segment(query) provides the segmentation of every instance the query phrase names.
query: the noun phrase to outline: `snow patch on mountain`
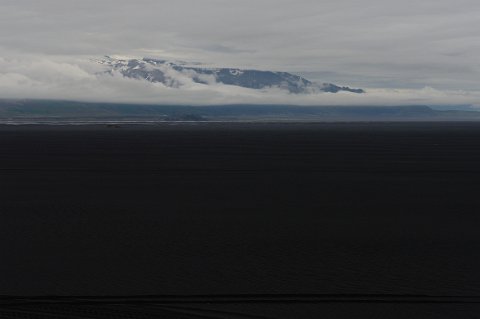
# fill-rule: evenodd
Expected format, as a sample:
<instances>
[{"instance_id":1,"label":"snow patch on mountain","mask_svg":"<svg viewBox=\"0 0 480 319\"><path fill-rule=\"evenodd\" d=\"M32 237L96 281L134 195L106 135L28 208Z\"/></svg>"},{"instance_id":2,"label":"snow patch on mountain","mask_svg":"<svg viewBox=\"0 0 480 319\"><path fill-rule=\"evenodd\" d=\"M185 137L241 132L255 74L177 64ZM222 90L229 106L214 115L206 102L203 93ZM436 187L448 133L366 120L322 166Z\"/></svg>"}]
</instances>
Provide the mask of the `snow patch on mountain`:
<instances>
[{"instance_id":1,"label":"snow patch on mountain","mask_svg":"<svg viewBox=\"0 0 480 319\"><path fill-rule=\"evenodd\" d=\"M176 62L152 58L134 59L129 59L106 56L96 62L107 67L106 72L112 74L119 73L125 77L130 78L148 81L154 83L161 83L167 87L172 88L179 88L192 83L207 85L213 85L217 84L228 85L257 90L276 88L296 94L303 94L327 92L332 93L343 91L357 93L366 93L361 89L354 89L347 87L342 87L329 83L317 84L297 75L285 72L279 72L256 70L243 70L235 68L209 68L198 66L194 66L185 62Z\"/></svg>"}]
</instances>

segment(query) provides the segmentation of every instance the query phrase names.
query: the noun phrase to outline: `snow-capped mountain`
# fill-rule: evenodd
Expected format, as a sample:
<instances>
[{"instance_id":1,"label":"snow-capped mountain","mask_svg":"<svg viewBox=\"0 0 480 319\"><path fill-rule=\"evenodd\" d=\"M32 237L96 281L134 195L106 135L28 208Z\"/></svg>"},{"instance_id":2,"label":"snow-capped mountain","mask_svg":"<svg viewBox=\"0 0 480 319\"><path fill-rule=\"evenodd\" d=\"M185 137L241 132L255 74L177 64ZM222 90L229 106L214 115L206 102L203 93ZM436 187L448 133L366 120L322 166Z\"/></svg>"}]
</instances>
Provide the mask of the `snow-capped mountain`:
<instances>
[{"instance_id":1,"label":"snow-capped mountain","mask_svg":"<svg viewBox=\"0 0 480 319\"><path fill-rule=\"evenodd\" d=\"M162 83L169 87L178 88L184 85L184 80L207 85L217 83L253 89L280 88L288 91L291 93L302 93L327 92L336 93L340 91L346 91L356 93L364 93L363 89L354 89L347 87L342 87L329 83L318 84L310 81L300 76L285 72L279 72L255 70L245 70L234 68L206 68L179 62L174 62L150 58L136 59L120 59L107 56L97 62L107 67L106 72L113 74L117 72L128 78L141 79L149 81Z\"/></svg>"}]
</instances>

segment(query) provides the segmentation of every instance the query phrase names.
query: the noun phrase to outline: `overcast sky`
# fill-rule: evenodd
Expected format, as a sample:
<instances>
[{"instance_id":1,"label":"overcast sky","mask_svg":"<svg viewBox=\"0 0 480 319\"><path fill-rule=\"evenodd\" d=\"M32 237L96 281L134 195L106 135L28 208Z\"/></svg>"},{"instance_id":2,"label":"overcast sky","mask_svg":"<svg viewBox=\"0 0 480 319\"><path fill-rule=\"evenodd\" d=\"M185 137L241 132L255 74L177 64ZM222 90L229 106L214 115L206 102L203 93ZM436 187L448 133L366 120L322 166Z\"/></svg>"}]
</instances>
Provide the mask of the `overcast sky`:
<instances>
[{"instance_id":1,"label":"overcast sky","mask_svg":"<svg viewBox=\"0 0 480 319\"><path fill-rule=\"evenodd\" d=\"M135 0L0 0L0 96L61 97L60 91L67 97L75 98L92 83L99 80L90 76L83 63L91 58L106 55L120 55L136 57L150 56L205 63L209 65L243 67L295 72L315 81L365 88L371 93L371 99L398 94L412 99L435 96L430 102L467 103L476 104L480 83L480 1L476 0L291 0ZM233 94L238 100L244 92L225 93L225 88L217 88L216 94L228 102ZM115 85L130 87L131 82L116 84L109 80L104 91L116 95ZM134 100L149 95L142 89L134 88L127 93ZM105 93L102 99L113 98Z\"/></svg>"}]
</instances>

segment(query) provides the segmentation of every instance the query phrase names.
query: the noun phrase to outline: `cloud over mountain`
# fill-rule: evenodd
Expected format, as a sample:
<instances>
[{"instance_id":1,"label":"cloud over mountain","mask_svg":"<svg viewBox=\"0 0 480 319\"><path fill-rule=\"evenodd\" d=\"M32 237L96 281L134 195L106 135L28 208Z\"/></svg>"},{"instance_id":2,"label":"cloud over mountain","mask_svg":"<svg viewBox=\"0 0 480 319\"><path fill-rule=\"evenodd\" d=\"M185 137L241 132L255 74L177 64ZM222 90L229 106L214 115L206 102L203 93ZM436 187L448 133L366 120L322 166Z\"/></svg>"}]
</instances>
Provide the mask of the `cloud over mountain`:
<instances>
[{"instance_id":1,"label":"cloud over mountain","mask_svg":"<svg viewBox=\"0 0 480 319\"><path fill-rule=\"evenodd\" d=\"M240 1L218 0L139 0L134 2L125 0L16 0L0 2L0 97L25 97L128 102L208 104L227 103L279 103L311 105L366 104L479 104L480 70L478 60L480 31L475 27L480 21L480 2L476 0L407 0L403 1L383 0L323 0L248 0ZM161 57L167 60L200 61L210 68L224 69L228 78L230 71L241 70L281 71L301 77L284 80L271 87L263 85L252 90L252 85L235 85L205 72L200 75L194 62L181 71L170 68L172 85L182 84L177 91L161 82L142 83L133 77L117 74L106 76L101 68L89 61L107 54L112 55L117 53L138 57ZM314 83L334 83L337 87L365 88L366 94L355 94L341 90L336 94L324 93L338 88L314 89L301 79ZM314 91L306 94L297 91Z\"/></svg>"},{"instance_id":2,"label":"cloud over mountain","mask_svg":"<svg viewBox=\"0 0 480 319\"><path fill-rule=\"evenodd\" d=\"M167 85L161 82L149 81L133 76L126 76L120 72L111 72L111 66L99 64L92 58L74 58L67 56L41 56L20 55L12 57L0 57L0 98L66 99L70 100L135 103L200 105L215 104L239 104L243 103L262 104L323 105L426 105L465 104L479 105L480 93L475 91L447 90L437 90L432 88L414 89L368 89L364 95L341 90L337 93L332 93L319 89L297 94L279 86L267 86L257 89L218 82L212 74L198 74L195 67L185 63L179 71L171 66L161 66L169 79ZM239 72L234 69L228 71Z\"/></svg>"},{"instance_id":3,"label":"cloud over mountain","mask_svg":"<svg viewBox=\"0 0 480 319\"><path fill-rule=\"evenodd\" d=\"M286 72L282 72L259 70L246 70L235 68L208 68L198 65L192 66L185 62L175 62L159 59L150 58L136 59L117 59L107 56L97 61L97 63L108 67L108 73L113 75L116 72L122 74L124 77L143 80L155 83L161 83L168 87L175 88L179 88L183 86L186 81L204 85L221 84L259 90L262 89L275 88L287 91L290 93L300 93L309 94L323 92L336 93L342 91L357 93L366 93L361 89L354 89L347 87L341 87L331 83L318 84L310 81L300 76Z\"/></svg>"}]
</instances>

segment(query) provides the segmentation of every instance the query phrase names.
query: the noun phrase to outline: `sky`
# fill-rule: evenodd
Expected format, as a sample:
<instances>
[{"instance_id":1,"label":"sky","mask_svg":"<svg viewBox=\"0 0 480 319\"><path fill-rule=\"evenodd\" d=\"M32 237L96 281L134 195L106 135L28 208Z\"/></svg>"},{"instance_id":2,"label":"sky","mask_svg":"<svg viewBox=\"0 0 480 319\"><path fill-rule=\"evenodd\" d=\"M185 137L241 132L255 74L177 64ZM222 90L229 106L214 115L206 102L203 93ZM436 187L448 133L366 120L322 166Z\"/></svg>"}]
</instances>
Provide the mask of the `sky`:
<instances>
[{"instance_id":1,"label":"sky","mask_svg":"<svg viewBox=\"0 0 480 319\"><path fill-rule=\"evenodd\" d=\"M87 100L190 104L195 103L236 103L351 104L465 104L480 105L480 0L362 0L244 0L240 1L222 0L0 0L0 98L54 98ZM98 68L90 61L105 55L115 55L139 58L154 57L203 63L207 65L293 72L317 82L326 82L367 89L367 94L361 96L349 93L297 96L274 90L254 91L219 85L211 87L191 85L173 91L156 84L140 83L136 80L98 75Z\"/></svg>"}]
</instances>

